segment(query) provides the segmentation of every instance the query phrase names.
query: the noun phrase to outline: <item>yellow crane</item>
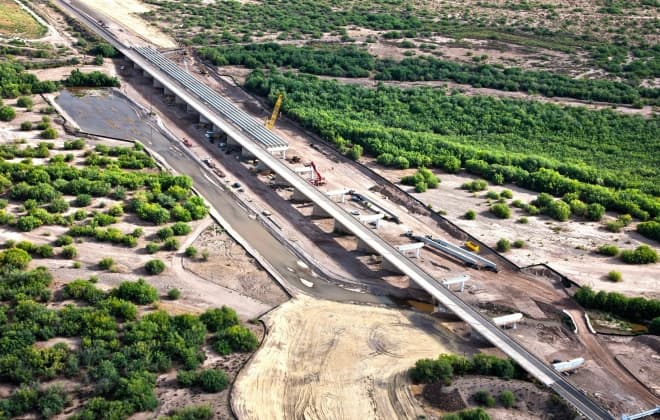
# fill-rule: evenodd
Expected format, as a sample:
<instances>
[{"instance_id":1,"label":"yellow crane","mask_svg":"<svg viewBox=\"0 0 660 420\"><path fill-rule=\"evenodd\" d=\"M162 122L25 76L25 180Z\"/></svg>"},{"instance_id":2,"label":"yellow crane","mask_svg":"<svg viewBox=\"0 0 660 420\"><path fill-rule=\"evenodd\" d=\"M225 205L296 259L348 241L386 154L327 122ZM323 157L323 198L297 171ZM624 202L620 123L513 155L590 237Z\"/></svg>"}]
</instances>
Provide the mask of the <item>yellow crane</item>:
<instances>
[{"instance_id":1,"label":"yellow crane","mask_svg":"<svg viewBox=\"0 0 660 420\"><path fill-rule=\"evenodd\" d=\"M283 102L283 94L279 94L274 106L271 116L266 120L265 127L272 130L276 122L282 102Z\"/></svg>"}]
</instances>

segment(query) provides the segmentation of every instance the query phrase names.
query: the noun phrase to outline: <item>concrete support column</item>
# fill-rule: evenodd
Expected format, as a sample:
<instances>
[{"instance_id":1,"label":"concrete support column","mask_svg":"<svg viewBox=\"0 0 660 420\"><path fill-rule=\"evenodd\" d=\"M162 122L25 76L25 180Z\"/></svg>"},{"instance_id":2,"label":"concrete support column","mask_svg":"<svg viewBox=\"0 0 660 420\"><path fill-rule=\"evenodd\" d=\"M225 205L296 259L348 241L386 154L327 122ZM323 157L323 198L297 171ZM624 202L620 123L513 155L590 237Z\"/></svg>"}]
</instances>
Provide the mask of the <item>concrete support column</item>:
<instances>
[{"instance_id":1,"label":"concrete support column","mask_svg":"<svg viewBox=\"0 0 660 420\"><path fill-rule=\"evenodd\" d=\"M143 73L143 77L150 79L153 77L145 70L143 70L142 75Z\"/></svg>"},{"instance_id":2,"label":"concrete support column","mask_svg":"<svg viewBox=\"0 0 660 420\"><path fill-rule=\"evenodd\" d=\"M373 254L375 254L374 250L366 244L363 240L358 237L357 239L356 237L357 246L356 250L362 252Z\"/></svg>"},{"instance_id":3,"label":"concrete support column","mask_svg":"<svg viewBox=\"0 0 660 420\"><path fill-rule=\"evenodd\" d=\"M400 270L393 265L389 260L383 259L381 264L381 268L384 270L399 274L403 274Z\"/></svg>"},{"instance_id":4,"label":"concrete support column","mask_svg":"<svg viewBox=\"0 0 660 420\"><path fill-rule=\"evenodd\" d=\"M310 202L309 198L296 189L295 188L293 194L291 197L291 201L296 202Z\"/></svg>"},{"instance_id":5,"label":"concrete support column","mask_svg":"<svg viewBox=\"0 0 660 420\"><path fill-rule=\"evenodd\" d=\"M337 234L343 235L347 235L351 234L351 232L339 222L335 219L334 224L333 232Z\"/></svg>"},{"instance_id":6,"label":"concrete support column","mask_svg":"<svg viewBox=\"0 0 660 420\"><path fill-rule=\"evenodd\" d=\"M256 157L245 148L241 148L241 156L246 159L255 159Z\"/></svg>"},{"instance_id":7,"label":"concrete support column","mask_svg":"<svg viewBox=\"0 0 660 420\"><path fill-rule=\"evenodd\" d=\"M240 143L239 143L234 139L230 137L227 137L227 145L230 146L236 146L241 147ZM214 130L215 132L215 127Z\"/></svg>"},{"instance_id":8,"label":"concrete support column","mask_svg":"<svg viewBox=\"0 0 660 420\"><path fill-rule=\"evenodd\" d=\"M195 108L188 104L186 104L186 109L187 113L193 114L197 114L197 110Z\"/></svg>"},{"instance_id":9,"label":"concrete support column","mask_svg":"<svg viewBox=\"0 0 660 420\"><path fill-rule=\"evenodd\" d=\"M180 104L184 104L185 103L183 99L182 100L179 96L175 96L174 99L174 103L178 105Z\"/></svg>"},{"instance_id":10,"label":"concrete support column","mask_svg":"<svg viewBox=\"0 0 660 420\"><path fill-rule=\"evenodd\" d=\"M174 93L167 88L168 87L163 87L163 91L165 96L174 96Z\"/></svg>"},{"instance_id":11,"label":"concrete support column","mask_svg":"<svg viewBox=\"0 0 660 420\"><path fill-rule=\"evenodd\" d=\"M318 205L314 205L312 209L312 215L313 217L322 218L330 218L331 216L323 209L319 206Z\"/></svg>"},{"instance_id":12,"label":"concrete support column","mask_svg":"<svg viewBox=\"0 0 660 420\"><path fill-rule=\"evenodd\" d=\"M201 114L199 114L199 122L204 124L208 124L211 122L208 119Z\"/></svg>"},{"instance_id":13,"label":"concrete support column","mask_svg":"<svg viewBox=\"0 0 660 420\"><path fill-rule=\"evenodd\" d=\"M154 78L152 83L153 87L158 88L164 88L164 86L161 82Z\"/></svg>"}]
</instances>

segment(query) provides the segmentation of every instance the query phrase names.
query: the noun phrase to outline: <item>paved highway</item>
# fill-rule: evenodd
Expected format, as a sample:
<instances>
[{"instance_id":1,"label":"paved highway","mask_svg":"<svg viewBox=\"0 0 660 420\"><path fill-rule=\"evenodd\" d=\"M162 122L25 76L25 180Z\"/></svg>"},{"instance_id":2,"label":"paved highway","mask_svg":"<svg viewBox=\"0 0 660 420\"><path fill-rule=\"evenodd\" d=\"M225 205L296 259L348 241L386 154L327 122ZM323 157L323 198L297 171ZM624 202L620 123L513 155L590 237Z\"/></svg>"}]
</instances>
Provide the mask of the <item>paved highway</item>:
<instances>
[{"instance_id":1,"label":"paved highway","mask_svg":"<svg viewBox=\"0 0 660 420\"><path fill-rule=\"evenodd\" d=\"M98 26L94 20L84 15L78 14L86 24L111 43L128 58L150 74L155 79L240 144L244 148L331 216L358 237L375 252L423 288L485 338L499 348L540 381L553 389L589 419L613 419L611 415L578 389L574 387L561 375L556 372L547 364L534 356L490 321L455 295L440 285L429 275L400 253L393 247L327 197L320 191L303 179L245 134L237 127L223 118L201 98L194 93L195 87L182 85L158 65L149 61L135 51L117 42L113 35Z\"/></svg>"}]
</instances>

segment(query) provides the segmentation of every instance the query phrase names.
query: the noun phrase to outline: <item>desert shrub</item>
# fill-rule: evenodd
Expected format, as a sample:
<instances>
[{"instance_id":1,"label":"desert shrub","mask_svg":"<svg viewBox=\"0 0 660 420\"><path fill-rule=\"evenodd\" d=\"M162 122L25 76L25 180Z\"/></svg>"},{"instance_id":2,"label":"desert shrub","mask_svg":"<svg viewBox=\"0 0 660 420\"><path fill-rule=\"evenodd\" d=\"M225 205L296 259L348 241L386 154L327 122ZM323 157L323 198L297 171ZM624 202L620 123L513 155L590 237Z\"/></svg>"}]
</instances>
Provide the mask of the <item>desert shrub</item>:
<instances>
[{"instance_id":1,"label":"desert shrub","mask_svg":"<svg viewBox=\"0 0 660 420\"><path fill-rule=\"evenodd\" d=\"M28 131L32 130L33 125L31 121L25 121L21 123L20 128L21 131Z\"/></svg>"},{"instance_id":2,"label":"desert shrub","mask_svg":"<svg viewBox=\"0 0 660 420\"><path fill-rule=\"evenodd\" d=\"M184 222L177 222L172 225L172 231L174 235L179 236L186 235L190 233L191 231L191 226Z\"/></svg>"},{"instance_id":3,"label":"desert shrub","mask_svg":"<svg viewBox=\"0 0 660 420\"><path fill-rule=\"evenodd\" d=\"M510 190L506 189L503 189L500 194L500 196L505 198L507 199L511 199L513 198L513 194Z\"/></svg>"},{"instance_id":4,"label":"desert shrub","mask_svg":"<svg viewBox=\"0 0 660 420\"><path fill-rule=\"evenodd\" d=\"M605 207L602 205L597 203L593 203L588 205L584 214L587 219L594 221L598 221L602 218L605 213Z\"/></svg>"},{"instance_id":5,"label":"desert shrub","mask_svg":"<svg viewBox=\"0 0 660 420\"><path fill-rule=\"evenodd\" d=\"M26 96L22 96L17 99L16 105L17 107L26 108L30 108L33 106L33 102L32 98Z\"/></svg>"},{"instance_id":6,"label":"desert shrub","mask_svg":"<svg viewBox=\"0 0 660 420\"><path fill-rule=\"evenodd\" d=\"M465 219L469 220L473 220L476 219L476 212L473 210L469 210L464 214Z\"/></svg>"},{"instance_id":7,"label":"desert shrub","mask_svg":"<svg viewBox=\"0 0 660 420\"><path fill-rule=\"evenodd\" d=\"M39 218L34 216L28 215L19 217L16 223L16 227L21 231L26 232L31 231L41 226L44 222Z\"/></svg>"},{"instance_id":8,"label":"desert shrub","mask_svg":"<svg viewBox=\"0 0 660 420\"><path fill-rule=\"evenodd\" d=\"M168 298L172 300L178 300L181 294L180 290L176 288L172 288L174 289L170 289L167 294Z\"/></svg>"},{"instance_id":9,"label":"desert shrub","mask_svg":"<svg viewBox=\"0 0 660 420\"><path fill-rule=\"evenodd\" d=\"M515 396L512 391L508 390L504 390L506 391L502 391L499 395L499 399L503 406L507 408L511 408L515 404L516 400Z\"/></svg>"},{"instance_id":10,"label":"desert shrub","mask_svg":"<svg viewBox=\"0 0 660 420\"><path fill-rule=\"evenodd\" d=\"M660 242L660 221L648 221L646 222L642 222L638 224L636 228L637 232L646 237Z\"/></svg>"},{"instance_id":11,"label":"desert shrub","mask_svg":"<svg viewBox=\"0 0 660 420\"><path fill-rule=\"evenodd\" d=\"M499 218L504 219L506 219L510 218L511 214L509 207L505 204L501 203L498 203L491 206L490 210L493 214Z\"/></svg>"},{"instance_id":12,"label":"desert shrub","mask_svg":"<svg viewBox=\"0 0 660 420\"><path fill-rule=\"evenodd\" d=\"M602 255L611 256L615 256L619 254L619 249L616 245L608 244L602 244L597 250L598 253Z\"/></svg>"},{"instance_id":13,"label":"desert shrub","mask_svg":"<svg viewBox=\"0 0 660 420\"><path fill-rule=\"evenodd\" d=\"M53 256L54 255L54 251L52 246L45 244L44 245L40 245L36 247L35 246L34 253L40 257L45 258L49 258Z\"/></svg>"},{"instance_id":14,"label":"desert shrub","mask_svg":"<svg viewBox=\"0 0 660 420\"><path fill-rule=\"evenodd\" d=\"M158 259L148 261L145 265L145 268L148 274L155 275L162 273L165 269L165 263L162 261Z\"/></svg>"},{"instance_id":15,"label":"desert shrub","mask_svg":"<svg viewBox=\"0 0 660 420\"><path fill-rule=\"evenodd\" d=\"M174 410L168 413L168 416L162 418L162 420L211 420L213 417L213 412L210 406L192 406Z\"/></svg>"},{"instance_id":16,"label":"desert shrub","mask_svg":"<svg viewBox=\"0 0 660 420\"><path fill-rule=\"evenodd\" d=\"M179 246L179 243L177 239L173 237L166 239L163 245L163 249L168 250L174 251L178 250Z\"/></svg>"},{"instance_id":17,"label":"desert shrub","mask_svg":"<svg viewBox=\"0 0 660 420\"><path fill-rule=\"evenodd\" d=\"M219 392L225 389L229 385L229 380L226 374L222 370L216 369L206 369L198 373L196 380L196 385L200 387L204 392L212 393Z\"/></svg>"},{"instance_id":18,"label":"desert shrub","mask_svg":"<svg viewBox=\"0 0 660 420\"><path fill-rule=\"evenodd\" d=\"M218 332L232 326L239 324L238 316L233 309L223 305L221 308L215 308L205 311L200 317L200 321L202 321L210 332Z\"/></svg>"},{"instance_id":19,"label":"desert shrub","mask_svg":"<svg viewBox=\"0 0 660 420\"><path fill-rule=\"evenodd\" d=\"M239 325L233 325L221 331L216 335L213 347L216 352L223 355L233 352L247 352L255 350L259 343L257 338L253 332L249 328Z\"/></svg>"},{"instance_id":20,"label":"desert shrub","mask_svg":"<svg viewBox=\"0 0 660 420\"><path fill-rule=\"evenodd\" d=\"M504 238L501 238L496 244L496 249L500 252L506 252L510 250L511 246L511 245L510 241Z\"/></svg>"},{"instance_id":21,"label":"desert shrub","mask_svg":"<svg viewBox=\"0 0 660 420\"><path fill-rule=\"evenodd\" d=\"M105 292L97 288L88 280L77 279L65 285L63 292L64 298L71 299L83 300L91 304L96 304L102 301L106 296Z\"/></svg>"},{"instance_id":22,"label":"desert shrub","mask_svg":"<svg viewBox=\"0 0 660 420\"><path fill-rule=\"evenodd\" d=\"M92 200L92 199L91 195L87 194L79 194L74 201L74 206L79 207L85 207L90 205Z\"/></svg>"},{"instance_id":23,"label":"desert shrub","mask_svg":"<svg viewBox=\"0 0 660 420\"><path fill-rule=\"evenodd\" d=\"M519 239L513 242L513 247L516 248L523 248L525 245L525 241Z\"/></svg>"},{"instance_id":24,"label":"desert shrub","mask_svg":"<svg viewBox=\"0 0 660 420\"><path fill-rule=\"evenodd\" d=\"M621 257L622 261L628 264L645 264L656 263L658 260L658 253L652 248L646 245L642 245L633 250L625 250L621 252Z\"/></svg>"},{"instance_id":25,"label":"desert shrub","mask_svg":"<svg viewBox=\"0 0 660 420\"><path fill-rule=\"evenodd\" d=\"M140 278L138 281L134 282L126 281L121 283L118 288L114 289L110 292L111 295L134 303L140 305L150 304L158 299L158 294L156 289L145 282L145 280Z\"/></svg>"},{"instance_id":26,"label":"desert shrub","mask_svg":"<svg viewBox=\"0 0 660 420\"><path fill-rule=\"evenodd\" d=\"M149 254L153 254L159 251L160 249L160 245L156 243L152 242L149 242L145 247L146 250Z\"/></svg>"},{"instance_id":27,"label":"desert shrub","mask_svg":"<svg viewBox=\"0 0 660 420\"><path fill-rule=\"evenodd\" d=\"M500 194L495 191L488 191L486 195L486 198L493 200L497 200L500 198Z\"/></svg>"},{"instance_id":28,"label":"desert shrub","mask_svg":"<svg viewBox=\"0 0 660 420\"><path fill-rule=\"evenodd\" d=\"M44 139L56 139L59 135L56 129L52 127L49 127L45 129L40 133L40 137Z\"/></svg>"},{"instance_id":29,"label":"desert shrub","mask_svg":"<svg viewBox=\"0 0 660 420\"><path fill-rule=\"evenodd\" d=\"M114 260L112 258L108 257L101 259L98 264L100 269L104 270L108 270L111 269L114 264Z\"/></svg>"},{"instance_id":30,"label":"desert shrub","mask_svg":"<svg viewBox=\"0 0 660 420\"><path fill-rule=\"evenodd\" d=\"M62 213L68 210L69 209L69 205L67 201L61 198L54 198L48 206L48 211L51 213Z\"/></svg>"},{"instance_id":31,"label":"desert shrub","mask_svg":"<svg viewBox=\"0 0 660 420\"><path fill-rule=\"evenodd\" d=\"M189 258L194 258L197 254L197 250L195 247L191 246L190 246L185 249L185 255Z\"/></svg>"},{"instance_id":32,"label":"desert shrub","mask_svg":"<svg viewBox=\"0 0 660 420\"><path fill-rule=\"evenodd\" d=\"M80 150L84 149L85 145L85 140L80 138L73 140L64 142L63 145L64 150Z\"/></svg>"},{"instance_id":33,"label":"desert shrub","mask_svg":"<svg viewBox=\"0 0 660 420\"><path fill-rule=\"evenodd\" d=\"M480 408L468 409L462 410L457 412L445 415L442 416L442 420L490 420L490 417L486 411L479 407Z\"/></svg>"},{"instance_id":34,"label":"desert shrub","mask_svg":"<svg viewBox=\"0 0 660 420\"><path fill-rule=\"evenodd\" d=\"M166 240L174 235L173 229L170 227L165 227L158 230L157 233L158 238L162 240Z\"/></svg>"},{"instance_id":35,"label":"desert shrub","mask_svg":"<svg viewBox=\"0 0 660 420\"><path fill-rule=\"evenodd\" d=\"M12 107L8 106L0 106L0 121L3 121L7 122L12 120L16 117L16 113L14 109Z\"/></svg>"},{"instance_id":36,"label":"desert shrub","mask_svg":"<svg viewBox=\"0 0 660 420\"><path fill-rule=\"evenodd\" d=\"M491 394L487 391L481 390L476 392L473 396L474 399L477 404L482 406L489 407L493 407L495 404L495 400Z\"/></svg>"},{"instance_id":37,"label":"desert shrub","mask_svg":"<svg viewBox=\"0 0 660 420\"><path fill-rule=\"evenodd\" d=\"M461 188L473 192L481 191L485 190L488 186L487 182L484 180L475 180L470 182L462 184Z\"/></svg>"},{"instance_id":38,"label":"desert shrub","mask_svg":"<svg viewBox=\"0 0 660 420\"><path fill-rule=\"evenodd\" d=\"M601 310L637 323L645 323L657 317L660 317L660 300L654 299L647 299L640 297L631 298L615 292L610 292L600 291L597 293L590 288L585 286L579 288L574 295L575 300L587 309L594 309Z\"/></svg>"},{"instance_id":39,"label":"desert shrub","mask_svg":"<svg viewBox=\"0 0 660 420\"><path fill-rule=\"evenodd\" d=\"M78 254L78 253L77 249L73 246L72 245L63 246L60 254L63 258L71 259L75 258Z\"/></svg>"},{"instance_id":40,"label":"desert shrub","mask_svg":"<svg viewBox=\"0 0 660 420\"><path fill-rule=\"evenodd\" d=\"M43 418L50 418L62 412L66 406L70 405L72 400L70 395L67 394L65 389L60 385L53 385L40 392L40 393L37 403L37 410Z\"/></svg>"},{"instance_id":41,"label":"desert shrub","mask_svg":"<svg viewBox=\"0 0 660 420\"><path fill-rule=\"evenodd\" d=\"M522 224L528 224L529 222L528 218L526 217L520 217L517 221L517 223Z\"/></svg>"},{"instance_id":42,"label":"desert shrub","mask_svg":"<svg viewBox=\"0 0 660 420\"><path fill-rule=\"evenodd\" d=\"M24 270L28 265L32 259L28 252L21 249L15 248L10 248L1 252L0 253L0 271L4 270L9 271L13 269L20 270ZM6 278L5 281L9 281Z\"/></svg>"},{"instance_id":43,"label":"desert shrub","mask_svg":"<svg viewBox=\"0 0 660 420\"><path fill-rule=\"evenodd\" d=\"M621 282L622 280L622 276L621 272L613 270L609 272L607 277L608 277L609 280L615 282Z\"/></svg>"}]
</instances>

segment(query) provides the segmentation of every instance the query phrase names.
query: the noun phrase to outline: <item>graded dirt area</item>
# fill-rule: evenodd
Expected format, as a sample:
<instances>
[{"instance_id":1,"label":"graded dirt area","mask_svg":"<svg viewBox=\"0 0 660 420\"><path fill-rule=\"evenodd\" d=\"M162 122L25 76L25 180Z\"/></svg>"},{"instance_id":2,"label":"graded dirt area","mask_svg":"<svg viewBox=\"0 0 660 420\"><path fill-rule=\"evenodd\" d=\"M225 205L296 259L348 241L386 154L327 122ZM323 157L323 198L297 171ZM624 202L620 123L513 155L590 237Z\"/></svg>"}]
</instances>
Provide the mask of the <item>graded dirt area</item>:
<instances>
[{"instance_id":1,"label":"graded dirt area","mask_svg":"<svg viewBox=\"0 0 660 420\"><path fill-rule=\"evenodd\" d=\"M370 418L390 419L397 418L414 418L425 414L410 391L406 371L419 358L434 357L443 352L467 351L454 335L446 331L437 321L426 315L414 312L330 302L301 295L286 303L270 314L265 320L268 330L264 343L247 366L240 372L232 394L232 406L237 416L244 419L325 418L359 419Z\"/></svg>"},{"instance_id":2,"label":"graded dirt area","mask_svg":"<svg viewBox=\"0 0 660 420\"><path fill-rule=\"evenodd\" d=\"M11 37L34 38L38 38L46 33L46 29L41 25L21 6L13 0L0 0L0 35Z\"/></svg>"},{"instance_id":3,"label":"graded dirt area","mask_svg":"<svg viewBox=\"0 0 660 420\"><path fill-rule=\"evenodd\" d=\"M80 3L90 8L97 14L107 16L108 20L113 20L134 33L140 39L164 48L175 48L176 44L170 37L166 35L156 27L138 16L151 10L149 6L142 1L132 0L79 0ZM120 37L125 38L123 34L119 34ZM118 31L124 32L123 28ZM111 22L105 22L107 25ZM110 29L116 29L111 26Z\"/></svg>"},{"instance_id":4,"label":"graded dirt area","mask_svg":"<svg viewBox=\"0 0 660 420\"><path fill-rule=\"evenodd\" d=\"M203 231L194 241L191 245L200 250L205 250L209 253L207 261L183 259L184 267L203 278L237 292L273 306L281 304L290 298L286 293L258 264L246 251L217 224L213 224Z\"/></svg>"},{"instance_id":5,"label":"graded dirt area","mask_svg":"<svg viewBox=\"0 0 660 420\"><path fill-rule=\"evenodd\" d=\"M658 243L643 237L635 232L636 221L617 233L608 232L603 225L617 216L613 213L607 213L602 222L591 222L574 218L562 223L543 215L531 216L524 211L510 206L512 215L510 219L499 219L490 213L485 191L474 193L459 189L463 183L473 181L475 177L462 173L457 175L437 172L442 182L437 189L418 194L409 187L400 186L425 203L445 212L448 219L491 247L501 238L525 241L525 247L518 249L512 248L505 256L520 266L545 263L579 284L589 286L598 290L617 291L627 295L651 297L657 298L660 294L660 279L657 274L659 269L657 264L645 265L631 265L622 263L619 259L596 254L595 249L604 244L615 244L621 249L632 249L642 244L646 244L660 251ZM520 200L527 203L536 198L537 193L510 185L499 186L489 185L488 190L499 192L505 188L513 191L513 199L507 200L509 206L513 200ZM395 183L410 172L383 168L370 162L369 167ZM607 273L612 270L621 271L624 281L616 283L607 280ZM463 215L471 209L477 212L476 220L466 220ZM524 224L518 222L521 217L527 217L528 223Z\"/></svg>"}]
</instances>

